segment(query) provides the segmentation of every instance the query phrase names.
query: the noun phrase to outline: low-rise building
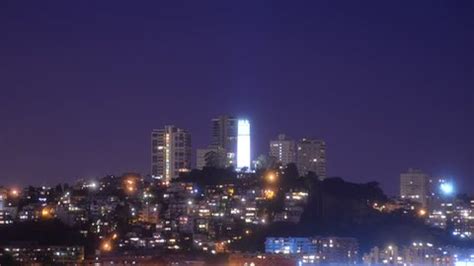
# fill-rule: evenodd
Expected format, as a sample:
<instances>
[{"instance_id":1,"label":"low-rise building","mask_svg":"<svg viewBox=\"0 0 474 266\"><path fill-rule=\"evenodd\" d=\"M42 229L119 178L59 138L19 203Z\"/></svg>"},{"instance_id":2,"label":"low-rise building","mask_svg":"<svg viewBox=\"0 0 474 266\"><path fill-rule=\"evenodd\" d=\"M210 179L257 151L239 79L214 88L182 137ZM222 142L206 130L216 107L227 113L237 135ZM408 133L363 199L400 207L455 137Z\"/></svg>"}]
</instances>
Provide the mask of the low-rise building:
<instances>
[{"instance_id":1,"label":"low-rise building","mask_svg":"<svg viewBox=\"0 0 474 266\"><path fill-rule=\"evenodd\" d=\"M293 255L297 257L301 263L309 265L314 264L354 264L359 261L358 246L357 240L353 238L337 237L270 237L266 239L265 246L266 253L273 254L280 254Z\"/></svg>"},{"instance_id":2,"label":"low-rise building","mask_svg":"<svg viewBox=\"0 0 474 266\"><path fill-rule=\"evenodd\" d=\"M80 263L84 261L84 248L81 246L37 246L34 245L30 246L5 246L0 249L0 256L5 255L10 255L14 261L18 262L22 265L41 264L49 265L56 264L69 264Z\"/></svg>"}]
</instances>

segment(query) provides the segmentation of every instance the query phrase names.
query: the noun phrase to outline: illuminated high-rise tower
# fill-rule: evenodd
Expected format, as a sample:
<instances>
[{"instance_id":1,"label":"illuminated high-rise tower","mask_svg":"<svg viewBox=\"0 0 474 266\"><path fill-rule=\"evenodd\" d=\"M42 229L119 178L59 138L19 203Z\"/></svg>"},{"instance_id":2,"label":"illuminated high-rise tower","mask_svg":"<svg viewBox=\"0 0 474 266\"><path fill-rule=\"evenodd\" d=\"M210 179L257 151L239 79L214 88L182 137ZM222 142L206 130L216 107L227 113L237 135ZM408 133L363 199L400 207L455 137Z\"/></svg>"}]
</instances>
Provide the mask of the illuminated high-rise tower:
<instances>
[{"instance_id":1,"label":"illuminated high-rise tower","mask_svg":"<svg viewBox=\"0 0 474 266\"><path fill-rule=\"evenodd\" d=\"M156 129L152 131L151 140L152 140L151 159L151 173L153 177L169 181L173 178L179 177L179 173L189 171L191 167L191 136L187 131L173 126L166 126L162 129Z\"/></svg>"},{"instance_id":2,"label":"illuminated high-rise tower","mask_svg":"<svg viewBox=\"0 0 474 266\"><path fill-rule=\"evenodd\" d=\"M250 169L251 165L250 131L250 124L248 120L242 119L236 119L234 116L222 115L212 120L212 142L208 149L217 150L221 150L223 151L225 166L234 166L235 168L240 170L244 168ZM198 158L201 163L202 165L203 158Z\"/></svg>"},{"instance_id":3,"label":"illuminated high-rise tower","mask_svg":"<svg viewBox=\"0 0 474 266\"><path fill-rule=\"evenodd\" d=\"M241 119L243 120L238 120L238 124L237 145L237 169L241 170L245 168L250 171L251 161L251 153L250 126L250 122L247 120Z\"/></svg>"}]
</instances>

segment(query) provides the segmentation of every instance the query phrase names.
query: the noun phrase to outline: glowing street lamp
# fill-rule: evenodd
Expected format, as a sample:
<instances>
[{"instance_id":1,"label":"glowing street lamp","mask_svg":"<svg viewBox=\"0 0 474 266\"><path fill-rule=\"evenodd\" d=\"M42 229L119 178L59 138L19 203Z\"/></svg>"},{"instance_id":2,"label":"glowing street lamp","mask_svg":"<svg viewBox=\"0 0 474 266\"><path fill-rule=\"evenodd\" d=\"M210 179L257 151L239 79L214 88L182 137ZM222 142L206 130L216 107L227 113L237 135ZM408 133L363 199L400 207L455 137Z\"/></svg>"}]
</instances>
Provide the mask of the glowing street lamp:
<instances>
[{"instance_id":1,"label":"glowing street lamp","mask_svg":"<svg viewBox=\"0 0 474 266\"><path fill-rule=\"evenodd\" d=\"M18 189L14 188L12 190L11 188L10 195L11 196L15 198L18 197L20 193Z\"/></svg>"},{"instance_id":2,"label":"glowing street lamp","mask_svg":"<svg viewBox=\"0 0 474 266\"><path fill-rule=\"evenodd\" d=\"M275 183L278 179L278 174L274 171L270 171L265 174L264 178L267 183Z\"/></svg>"},{"instance_id":3,"label":"glowing street lamp","mask_svg":"<svg viewBox=\"0 0 474 266\"><path fill-rule=\"evenodd\" d=\"M90 183L88 187L93 190L95 190L97 187L98 186L96 182L94 182L94 181Z\"/></svg>"},{"instance_id":4,"label":"glowing street lamp","mask_svg":"<svg viewBox=\"0 0 474 266\"><path fill-rule=\"evenodd\" d=\"M44 207L41 211L41 217L44 219L49 219L53 217L53 212L55 211L51 208L46 206L47 207Z\"/></svg>"},{"instance_id":5,"label":"glowing street lamp","mask_svg":"<svg viewBox=\"0 0 474 266\"><path fill-rule=\"evenodd\" d=\"M271 183L272 183L276 180L276 176L275 173L271 172L266 176L266 180Z\"/></svg>"},{"instance_id":6,"label":"glowing street lamp","mask_svg":"<svg viewBox=\"0 0 474 266\"><path fill-rule=\"evenodd\" d=\"M427 213L428 212L424 209L420 209L418 212L419 216L423 216L422 217L426 215Z\"/></svg>"},{"instance_id":7,"label":"glowing street lamp","mask_svg":"<svg viewBox=\"0 0 474 266\"><path fill-rule=\"evenodd\" d=\"M110 252L112 249L112 245L111 241L107 240L104 240L101 245L101 250L106 252Z\"/></svg>"}]
</instances>

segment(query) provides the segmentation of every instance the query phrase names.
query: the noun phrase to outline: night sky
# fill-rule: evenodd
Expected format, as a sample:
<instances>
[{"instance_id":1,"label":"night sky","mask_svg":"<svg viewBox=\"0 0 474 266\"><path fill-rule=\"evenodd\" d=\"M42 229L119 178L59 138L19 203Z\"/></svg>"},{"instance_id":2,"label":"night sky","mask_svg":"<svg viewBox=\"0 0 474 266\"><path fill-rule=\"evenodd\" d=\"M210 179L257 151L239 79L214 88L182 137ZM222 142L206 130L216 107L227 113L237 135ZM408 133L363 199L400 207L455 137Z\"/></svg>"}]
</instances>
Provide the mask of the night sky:
<instances>
[{"instance_id":1,"label":"night sky","mask_svg":"<svg viewBox=\"0 0 474 266\"><path fill-rule=\"evenodd\" d=\"M2 1L0 6L0 184L51 184L129 171L149 172L150 130L171 124L190 130L194 148L205 147L210 140L210 119L220 114L232 114L249 118L252 123L254 155L268 152L268 141L280 132L293 137L321 137L327 141L328 176L340 176L355 182L377 180L389 194L398 193L399 173L410 167L417 167L435 175L444 174L455 177L461 191L474 193L474 80L473 61L474 9L471 1L167 1Z\"/></svg>"}]
</instances>

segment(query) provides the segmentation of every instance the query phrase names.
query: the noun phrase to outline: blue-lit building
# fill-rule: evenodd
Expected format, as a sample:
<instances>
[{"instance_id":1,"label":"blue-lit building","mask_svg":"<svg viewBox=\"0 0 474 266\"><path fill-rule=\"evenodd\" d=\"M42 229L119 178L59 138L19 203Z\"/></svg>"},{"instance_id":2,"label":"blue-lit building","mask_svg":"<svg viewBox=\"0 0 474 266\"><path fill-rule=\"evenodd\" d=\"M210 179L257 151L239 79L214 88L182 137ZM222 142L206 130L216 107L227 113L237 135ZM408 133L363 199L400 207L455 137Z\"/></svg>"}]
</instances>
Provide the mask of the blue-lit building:
<instances>
[{"instance_id":1,"label":"blue-lit building","mask_svg":"<svg viewBox=\"0 0 474 266\"><path fill-rule=\"evenodd\" d=\"M345 237L326 237L316 236L314 237L272 237L266 238L265 247L266 253L273 254L287 254L296 257L300 259L300 265L342 264L344 265L355 264L359 262L358 247L358 243L355 238Z\"/></svg>"},{"instance_id":2,"label":"blue-lit building","mask_svg":"<svg viewBox=\"0 0 474 266\"><path fill-rule=\"evenodd\" d=\"M282 237L270 237L266 238L265 247L265 253L282 254L312 254L316 253L316 245L312 243L311 238L303 237L290 237L286 238Z\"/></svg>"}]
</instances>

